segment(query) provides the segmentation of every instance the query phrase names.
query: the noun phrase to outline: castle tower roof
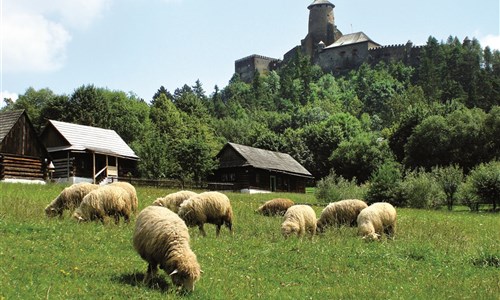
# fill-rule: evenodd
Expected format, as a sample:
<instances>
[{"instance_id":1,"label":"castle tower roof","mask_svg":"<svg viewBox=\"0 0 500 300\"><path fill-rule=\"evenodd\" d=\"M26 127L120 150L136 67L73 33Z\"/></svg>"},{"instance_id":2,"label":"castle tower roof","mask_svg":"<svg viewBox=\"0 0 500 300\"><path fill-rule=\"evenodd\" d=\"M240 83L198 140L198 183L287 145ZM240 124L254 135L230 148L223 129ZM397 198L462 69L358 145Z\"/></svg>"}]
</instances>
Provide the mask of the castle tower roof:
<instances>
[{"instance_id":1,"label":"castle tower roof","mask_svg":"<svg viewBox=\"0 0 500 300\"><path fill-rule=\"evenodd\" d=\"M330 6L334 8L336 6L327 0L315 0L313 3L308 6L308 9L310 9L315 6L326 5Z\"/></svg>"}]
</instances>

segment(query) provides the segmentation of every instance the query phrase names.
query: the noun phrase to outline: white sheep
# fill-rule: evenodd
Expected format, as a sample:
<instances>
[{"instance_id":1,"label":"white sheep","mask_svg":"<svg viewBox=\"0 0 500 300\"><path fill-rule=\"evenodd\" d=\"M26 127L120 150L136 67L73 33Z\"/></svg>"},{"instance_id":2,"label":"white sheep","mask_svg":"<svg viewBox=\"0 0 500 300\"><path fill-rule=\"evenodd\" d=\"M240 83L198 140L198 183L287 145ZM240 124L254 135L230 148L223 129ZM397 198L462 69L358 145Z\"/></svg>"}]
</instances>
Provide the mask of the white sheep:
<instances>
[{"instance_id":1,"label":"white sheep","mask_svg":"<svg viewBox=\"0 0 500 300\"><path fill-rule=\"evenodd\" d=\"M197 193L190 191L184 190L186 191L179 191L174 193L168 194L168 195L164 197L158 198L153 202L153 205L166 207L167 208L176 213L178 213L179 208L182 203L183 202L191 197L195 195L197 195Z\"/></svg>"},{"instance_id":2,"label":"white sheep","mask_svg":"<svg viewBox=\"0 0 500 300\"><path fill-rule=\"evenodd\" d=\"M257 209L256 212L266 216L284 215L288 208L294 205L295 203L291 199L283 198L276 198L266 202Z\"/></svg>"},{"instance_id":3,"label":"white sheep","mask_svg":"<svg viewBox=\"0 0 500 300\"><path fill-rule=\"evenodd\" d=\"M295 234L301 238L306 232L309 232L311 240L316 232L317 221L316 218L316 214L312 207L308 205L294 205L289 208L286 212L284 216L284 220L281 226L281 230L282 234L285 238L291 236L289 235Z\"/></svg>"},{"instance_id":4,"label":"white sheep","mask_svg":"<svg viewBox=\"0 0 500 300\"><path fill-rule=\"evenodd\" d=\"M187 226L198 226L201 234L206 237L206 233L203 227L205 223L216 224L216 236L219 236L221 227L224 223L232 234L233 213L229 198L226 195L219 192L203 192L192 197L182 203L179 209L178 214L186 223Z\"/></svg>"},{"instance_id":5,"label":"white sheep","mask_svg":"<svg viewBox=\"0 0 500 300\"><path fill-rule=\"evenodd\" d=\"M124 189L128 193L129 197L128 201L131 203L131 211L136 214L138 207L138 200L137 193L135 187L131 184L127 182L122 181L118 182L119 181L109 184L111 185L118 186Z\"/></svg>"},{"instance_id":6,"label":"white sheep","mask_svg":"<svg viewBox=\"0 0 500 300\"><path fill-rule=\"evenodd\" d=\"M80 205L73 213L73 217L79 221L88 221L99 220L104 223L104 217L109 216L113 216L117 224L121 215L128 224L131 213L131 205L128 192L119 186L105 185L91 192L85 196Z\"/></svg>"},{"instance_id":7,"label":"white sheep","mask_svg":"<svg viewBox=\"0 0 500 300\"><path fill-rule=\"evenodd\" d=\"M140 212L137 218L133 238L133 244L135 249L138 253L148 264L147 272L143 282L147 283L157 274L158 268L158 264L171 278L173 283L178 286L183 288L187 291L193 291L195 282L200 278L201 273L200 266L195 255L191 249L189 243L190 239L188 229L183 220L176 214L166 208L158 206L148 206Z\"/></svg>"},{"instance_id":8,"label":"white sheep","mask_svg":"<svg viewBox=\"0 0 500 300\"><path fill-rule=\"evenodd\" d=\"M58 216L62 217L63 213L66 209L71 211L78 207L86 195L93 190L97 189L100 186L85 182L77 183L63 189L59 195L45 208L45 212L48 217Z\"/></svg>"},{"instance_id":9,"label":"white sheep","mask_svg":"<svg viewBox=\"0 0 500 300\"><path fill-rule=\"evenodd\" d=\"M379 239L383 232L386 234L388 238L392 239L395 233L397 216L395 208L391 204L383 202L377 202L379 203L374 203L361 211L357 218L358 230L358 234L363 237L363 239L370 241Z\"/></svg>"},{"instance_id":10,"label":"white sheep","mask_svg":"<svg viewBox=\"0 0 500 300\"><path fill-rule=\"evenodd\" d=\"M323 232L328 226L339 226L343 225L350 226L355 226L359 214L362 210L368 206L364 201L355 199L347 199L336 202L331 203L325 207L321 213L320 217L317 222L317 228L319 232Z\"/></svg>"}]
</instances>

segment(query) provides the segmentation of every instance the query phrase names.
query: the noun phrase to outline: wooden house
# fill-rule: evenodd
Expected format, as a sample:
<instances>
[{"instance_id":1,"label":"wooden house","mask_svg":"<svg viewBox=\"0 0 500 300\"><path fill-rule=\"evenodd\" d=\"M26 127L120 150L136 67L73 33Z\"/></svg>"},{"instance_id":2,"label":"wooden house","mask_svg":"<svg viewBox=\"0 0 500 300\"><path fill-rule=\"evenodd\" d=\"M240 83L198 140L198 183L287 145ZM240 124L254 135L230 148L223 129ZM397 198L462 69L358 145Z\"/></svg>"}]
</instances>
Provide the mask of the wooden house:
<instances>
[{"instance_id":1,"label":"wooden house","mask_svg":"<svg viewBox=\"0 0 500 300\"><path fill-rule=\"evenodd\" d=\"M50 158L46 148L40 140L25 110L13 110L15 111L0 112L0 181L24 182L26 181L33 182L44 182L47 174L47 164Z\"/></svg>"},{"instance_id":2,"label":"wooden house","mask_svg":"<svg viewBox=\"0 0 500 300\"><path fill-rule=\"evenodd\" d=\"M277 152L231 143L227 143L218 154L219 166L210 180L219 184L214 184L211 188L218 189L218 187L227 186L231 189L249 193L258 192L284 192L305 193L306 183L314 177L307 170L288 154Z\"/></svg>"},{"instance_id":3,"label":"wooden house","mask_svg":"<svg viewBox=\"0 0 500 300\"><path fill-rule=\"evenodd\" d=\"M114 130L106 129L51 120L49 120L41 135L41 139L52 157L52 161L55 168L52 178L58 181L67 181L73 183L85 181L95 183L99 183L106 179L113 179L118 177L122 177L135 173L137 162L139 158Z\"/></svg>"}]
</instances>

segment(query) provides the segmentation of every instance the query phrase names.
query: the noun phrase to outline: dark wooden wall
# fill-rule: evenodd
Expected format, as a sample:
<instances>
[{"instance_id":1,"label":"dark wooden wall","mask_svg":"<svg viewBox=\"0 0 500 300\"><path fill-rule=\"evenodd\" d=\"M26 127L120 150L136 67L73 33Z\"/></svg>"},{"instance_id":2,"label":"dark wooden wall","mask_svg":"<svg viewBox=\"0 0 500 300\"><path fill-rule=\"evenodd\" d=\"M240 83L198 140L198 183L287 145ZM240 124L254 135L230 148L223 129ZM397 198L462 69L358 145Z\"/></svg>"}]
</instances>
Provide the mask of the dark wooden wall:
<instances>
[{"instance_id":1,"label":"dark wooden wall","mask_svg":"<svg viewBox=\"0 0 500 300\"><path fill-rule=\"evenodd\" d=\"M4 153L23 156L45 158L48 156L45 148L38 138L38 137L36 132L27 118L25 112L22 115L9 132L4 138L0 144L0 153Z\"/></svg>"},{"instance_id":2,"label":"dark wooden wall","mask_svg":"<svg viewBox=\"0 0 500 300\"><path fill-rule=\"evenodd\" d=\"M9 154L0 154L0 179L17 179L40 180L44 180L46 176L44 163L38 158L34 157L21 156Z\"/></svg>"}]
</instances>

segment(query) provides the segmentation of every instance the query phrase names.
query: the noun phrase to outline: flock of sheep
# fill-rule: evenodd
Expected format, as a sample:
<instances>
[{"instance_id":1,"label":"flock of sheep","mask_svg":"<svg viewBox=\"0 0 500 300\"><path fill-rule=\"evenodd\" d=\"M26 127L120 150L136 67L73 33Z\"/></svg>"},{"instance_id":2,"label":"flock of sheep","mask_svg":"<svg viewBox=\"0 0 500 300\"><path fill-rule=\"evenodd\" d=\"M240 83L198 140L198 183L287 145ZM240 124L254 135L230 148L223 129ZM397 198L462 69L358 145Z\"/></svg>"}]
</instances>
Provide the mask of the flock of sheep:
<instances>
[{"instance_id":1,"label":"flock of sheep","mask_svg":"<svg viewBox=\"0 0 500 300\"><path fill-rule=\"evenodd\" d=\"M196 256L190 247L190 239L188 227L198 226L200 233L205 237L204 223L215 224L217 237L224 224L232 234L233 212L229 198L224 194L217 192L208 192L196 193L189 191L180 191L157 199L137 215L133 237L133 245L138 254L148 263L147 272L143 282L148 283L156 274L159 267L169 274L173 283L186 291L192 291L202 272ZM323 232L329 226L358 226L358 234L368 241L377 240L385 233L388 238L393 238L396 224L396 209L388 203L375 203L369 206L361 200L350 199L331 203L323 209L318 220L312 206L295 204L291 199L278 198L267 201L255 211L266 216L284 216L280 231L284 237L295 235L301 237L308 233L311 239L318 232ZM65 210L73 211L72 217L79 221L88 221L99 220L103 223L105 218L112 217L117 224L122 216L125 222L129 222L131 216L137 212L138 200L135 188L131 184L124 182L117 182L103 186L86 183L75 184L65 189L44 209L48 217L61 216Z\"/></svg>"}]
</instances>

